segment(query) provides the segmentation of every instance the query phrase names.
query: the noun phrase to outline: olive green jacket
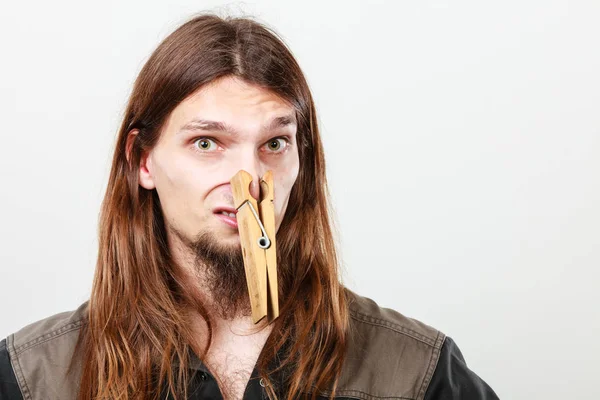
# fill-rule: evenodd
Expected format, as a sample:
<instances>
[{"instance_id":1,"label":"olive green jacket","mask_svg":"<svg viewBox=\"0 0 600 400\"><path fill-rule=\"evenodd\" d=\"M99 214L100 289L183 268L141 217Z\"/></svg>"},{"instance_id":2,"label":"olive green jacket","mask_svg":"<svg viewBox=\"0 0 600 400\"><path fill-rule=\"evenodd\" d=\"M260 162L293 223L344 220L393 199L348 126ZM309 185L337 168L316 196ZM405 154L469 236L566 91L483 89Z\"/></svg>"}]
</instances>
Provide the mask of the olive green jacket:
<instances>
[{"instance_id":1,"label":"olive green jacket","mask_svg":"<svg viewBox=\"0 0 600 400\"><path fill-rule=\"evenodd\" d=\"M441 332L423 323L405 316L393 310L380 307L372 300L358 295L348 290L351 320L348 352L342 369L342 373L335 399L359 399L448 400L453 399L476 400L494 400L498 398L491 388L480 378L468 368L460 351L453 341ZM81 370L80 354L73 354L81 327L86 323L87 301L74 311L61 313L28 325L0 342L0 399L48 400L53 399L67 400L76 398ZM199 379L195 384L192 399L222 399L219 388L207 368L198 360ZM256 380L258 376L255 368L243 399L266 399L266 392ZM73 356L74 368L69 375L67 370Z\"/></svg>"}]
</instances>

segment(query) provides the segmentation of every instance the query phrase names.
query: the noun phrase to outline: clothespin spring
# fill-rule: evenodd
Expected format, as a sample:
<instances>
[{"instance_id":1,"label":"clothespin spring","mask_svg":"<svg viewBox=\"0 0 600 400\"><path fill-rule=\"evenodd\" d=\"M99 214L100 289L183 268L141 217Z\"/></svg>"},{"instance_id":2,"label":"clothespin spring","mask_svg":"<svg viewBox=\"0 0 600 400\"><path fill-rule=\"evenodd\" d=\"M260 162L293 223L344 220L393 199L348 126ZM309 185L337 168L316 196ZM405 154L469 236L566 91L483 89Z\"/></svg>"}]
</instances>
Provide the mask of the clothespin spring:
<instances>
[{"instance_id":1,"label":"clothespin spring","mask_svg":"<svg viewBox=\"0 0 600 400\"><path fill-rule=\"evenodd\" d=\"M262 232L262 236L258 240L258 244L260 248L265 249L269 249L271 242L267 235L266 231L254 207L250 201L247 200L241 204L237 209L238 210L245 205L248 204L248 205L258 224Z\"/></svg>"}]
</instances>

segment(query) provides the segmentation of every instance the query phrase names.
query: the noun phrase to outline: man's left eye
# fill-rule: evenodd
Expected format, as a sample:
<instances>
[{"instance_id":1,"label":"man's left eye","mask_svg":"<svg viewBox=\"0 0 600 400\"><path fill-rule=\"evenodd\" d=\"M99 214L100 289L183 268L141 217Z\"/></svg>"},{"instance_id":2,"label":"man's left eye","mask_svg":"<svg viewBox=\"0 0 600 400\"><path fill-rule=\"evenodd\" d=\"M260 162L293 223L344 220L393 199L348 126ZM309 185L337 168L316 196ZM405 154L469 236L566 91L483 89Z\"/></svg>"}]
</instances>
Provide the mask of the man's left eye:
<instances>
[{"instance_id":1,"label":"man's left eye","mask_svg":"<svg viewBox=\"0 0 600 400\"><path fill-rule=\"evenodd\" d=\"M217 146L215 141L213 139L207 138L201 138L194 141L194 144L197 149L204 151L208 151L216 149Z\"/></svg>"},{"instance_id":2,"label":"man's left eye","mask_svg":"<svg viewBox=\"0 0 600 400\"><path fill-rule=\"evenodd\" d=\"M274 152L278 152L282 149L284 149L287 144L287 141L283 138L277 138L269 141L267 144L268 149Z\"/></svg>"}]
</instances>

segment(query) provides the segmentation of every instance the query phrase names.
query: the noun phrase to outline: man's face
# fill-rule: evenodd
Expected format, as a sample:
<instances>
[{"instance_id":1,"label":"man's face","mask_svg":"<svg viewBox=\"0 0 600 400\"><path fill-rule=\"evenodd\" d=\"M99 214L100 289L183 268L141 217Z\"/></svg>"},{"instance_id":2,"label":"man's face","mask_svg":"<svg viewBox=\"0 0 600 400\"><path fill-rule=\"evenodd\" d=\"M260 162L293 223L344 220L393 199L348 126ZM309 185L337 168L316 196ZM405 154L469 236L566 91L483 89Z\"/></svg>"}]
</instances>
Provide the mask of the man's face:
<instances>
[{"instance_id":1,"label":"man's face","mask_svg":"<svg viewBox=\"0 0 600 400\"><path fill-rule=\"evenodd\" d=\"M225 77L205 86L179 104L168 117L158 142L142 163L140 170L140 184L147 189L156 188L161 204L167 227L184 241L192 244L199 237L208 233L218 247L231 250L241 246L235 218L222 214L235 212L230 179L241 169L251 173L254 179L251 192L255 197L259 196L259 179L268 169L274 172L274 202L276 229L280 227L288 202L290 193L299 173L299 159L296 138L297 126L293 107L271 92L232 77Z\"/></svg>"}]
</instances>

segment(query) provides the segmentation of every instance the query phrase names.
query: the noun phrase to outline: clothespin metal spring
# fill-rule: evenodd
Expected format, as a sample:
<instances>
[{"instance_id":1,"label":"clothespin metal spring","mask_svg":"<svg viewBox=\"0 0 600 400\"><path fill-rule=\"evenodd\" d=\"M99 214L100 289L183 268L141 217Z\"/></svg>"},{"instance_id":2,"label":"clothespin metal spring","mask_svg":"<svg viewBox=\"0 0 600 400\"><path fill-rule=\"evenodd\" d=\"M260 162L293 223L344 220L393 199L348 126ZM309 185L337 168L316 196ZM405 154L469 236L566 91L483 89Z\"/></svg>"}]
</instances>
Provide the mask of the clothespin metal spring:
<instances>
[{"instance_id":1,"label":"clothespin metal spring","mask_svg":"<svg viewBox=\"0 0 600 400\"><path fill-rule=\"evenodd\" d=\"M250 209L256 220L261 230L262 236L258 240L258 246L263 249L267 249L271 246L271 242L267 235L266 231L259 217L257 212L251 202L247 200L241 204L237 209L238 211L242 207L247 204L250 208Z\"/></svg>"}]
</instances>

